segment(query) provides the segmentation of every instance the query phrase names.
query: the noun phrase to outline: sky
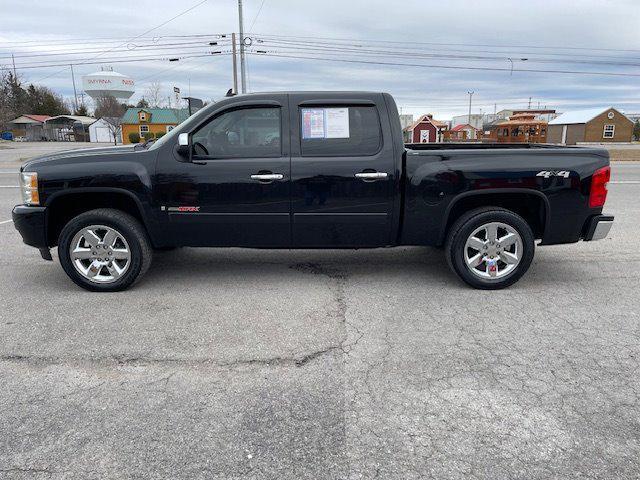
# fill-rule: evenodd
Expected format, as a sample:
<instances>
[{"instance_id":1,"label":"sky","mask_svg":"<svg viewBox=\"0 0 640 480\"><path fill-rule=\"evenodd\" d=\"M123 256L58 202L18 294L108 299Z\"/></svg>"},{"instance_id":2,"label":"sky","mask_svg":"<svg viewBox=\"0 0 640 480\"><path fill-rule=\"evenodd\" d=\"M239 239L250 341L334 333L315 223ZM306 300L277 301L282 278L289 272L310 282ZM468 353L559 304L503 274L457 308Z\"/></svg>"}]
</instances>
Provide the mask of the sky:
<instances>
[{"instance_id":1,"label":"sky","mask_svg":"<svg viewBox=\"0 0 640 480\"><path fill-rule=\"evenodd\" d=\"M247 51L248 91L303 90L367 90L391 92L403 113L420 114L431 113L439 120L468 112L469 91L473 91L472 113L527 107L549 107L560 111L612 105L628 113L640 112L640 0L490 0L478 1L386 0L320 0L243 0ZM133 103L143 96L150 82L160 82L164 98L170 95L175 85L191 96L216 101L232 86L232 59L227 34L238 31L237 0L152 0L95 2L0 0L0 68L12 68L10 55L15 54L16 69L23 82L46 85L69 99L74 98L70 67L42 67L49 64L73 62L78 90L82 90L80 77L107 66L136 80ZM557 71L613 73L623 75L590 75ZM119 62L134 57L153 61ZM522 69L542 70L546 72L527 72Z\"/></svg>"}]
</instances>

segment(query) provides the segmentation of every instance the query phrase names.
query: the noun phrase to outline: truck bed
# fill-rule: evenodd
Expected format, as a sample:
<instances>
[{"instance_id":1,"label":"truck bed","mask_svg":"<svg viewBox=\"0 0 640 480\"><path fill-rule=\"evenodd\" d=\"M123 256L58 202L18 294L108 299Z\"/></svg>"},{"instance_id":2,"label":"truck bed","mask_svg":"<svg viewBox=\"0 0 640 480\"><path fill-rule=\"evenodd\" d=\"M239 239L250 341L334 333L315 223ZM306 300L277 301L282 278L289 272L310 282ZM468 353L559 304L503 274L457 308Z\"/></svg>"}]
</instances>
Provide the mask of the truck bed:
<instances>
[{"instance_id":1,"label":"truck bed","mask_svg":"<svg viewBox=\"0 0 640 480\"><path fill-rule=\"evenodd\" d=\"M539 144L517 143L488 143L484 142L464 143L406 143L405 148L412 150L475 150L498 149L546 149L550 148L575 149L585 147L559 145L555 144Z\"/></svg>"}]
</instances>

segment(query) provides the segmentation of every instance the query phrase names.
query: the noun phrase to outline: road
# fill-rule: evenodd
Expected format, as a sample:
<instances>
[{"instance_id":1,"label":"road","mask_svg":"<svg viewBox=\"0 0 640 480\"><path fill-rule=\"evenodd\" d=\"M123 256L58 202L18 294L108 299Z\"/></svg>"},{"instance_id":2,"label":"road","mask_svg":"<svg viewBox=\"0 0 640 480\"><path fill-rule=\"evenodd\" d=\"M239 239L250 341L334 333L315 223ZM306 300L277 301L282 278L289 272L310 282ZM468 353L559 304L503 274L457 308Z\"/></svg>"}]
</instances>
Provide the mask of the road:
<instances>
[{"instance_id":1,"label":"road","mask_svg":"<svg viewBox=\"0 0 640 480\"><path fill-rule=\"evenodd\" d=\"M238 249L184 249L157 255L145 279L132 290L117 294L91 294L69 282L57 262L43 262L36 251L23 245L10 222L0 228L0 479L200 478L227 479L459 479L638 478L640 474L639 396L640 322L639 183L613 183L606 211L617 215L610 237L600 242L539 248L529 274L511 289L492 293L465 288L449 271L438 249L408 248L349 251L257 251ZM640 179L640 164L615 164L614 180L636 182ZM0 221L6 220L19 192L16 188L0 188ZM2 185L15 185L15 175L0 174Z\"/></svg>"}]
</instances>

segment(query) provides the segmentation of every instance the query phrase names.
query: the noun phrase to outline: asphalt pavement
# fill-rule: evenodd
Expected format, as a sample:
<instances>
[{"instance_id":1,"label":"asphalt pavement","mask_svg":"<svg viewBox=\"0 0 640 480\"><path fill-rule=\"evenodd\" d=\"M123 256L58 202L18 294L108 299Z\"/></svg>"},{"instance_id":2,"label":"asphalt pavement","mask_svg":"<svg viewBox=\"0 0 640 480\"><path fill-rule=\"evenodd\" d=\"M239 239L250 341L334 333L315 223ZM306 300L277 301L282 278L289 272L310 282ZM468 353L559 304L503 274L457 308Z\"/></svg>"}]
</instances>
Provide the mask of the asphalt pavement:
<instances>
[{"instance_id":1,"label":"asphalt pavement","mask_svg":"<svg viewBox=\"0 0 640 480\"><path fill-rule=\"evenodd\" d=\"M512 288L495 292L475 291L461 284L448 269L440 251L428 247L345 251L282 251L235 249L186 249L158 254L145 278L128 292L109 294L86 293L69 281L58 263L41 261L37 251L24 245L8 219L19 194L11 159L0 166L0 224L0 479L206 478L211 479L459 479L638 478L640 474L640 249L640 163L615 164L606 210L617 216L609 238L599 242L538 248L530 272Z\"/></svg>"}]
</instances>

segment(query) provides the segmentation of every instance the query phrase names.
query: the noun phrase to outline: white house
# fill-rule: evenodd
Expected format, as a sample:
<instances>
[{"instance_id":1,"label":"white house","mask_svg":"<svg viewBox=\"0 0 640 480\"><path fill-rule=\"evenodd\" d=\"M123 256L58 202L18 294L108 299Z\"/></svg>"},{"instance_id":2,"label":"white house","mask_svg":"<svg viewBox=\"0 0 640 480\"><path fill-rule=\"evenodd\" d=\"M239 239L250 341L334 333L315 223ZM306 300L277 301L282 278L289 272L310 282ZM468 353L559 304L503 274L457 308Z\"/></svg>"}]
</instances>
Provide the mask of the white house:
<instances>
[{"instance_id":1,"label":"white house","mask_svg":"<svg viewBox=\"0 0 640 480\"><path fill-rule=\"evenodd\" d=\"M112 132L113 128L109 124L104 118L100 118L88 126L89 133L89 142L113 143L114 141ZM122 144L122 138L121 129L118 129L117 136L117 143Z\"/></svg>"}]
</instances>

